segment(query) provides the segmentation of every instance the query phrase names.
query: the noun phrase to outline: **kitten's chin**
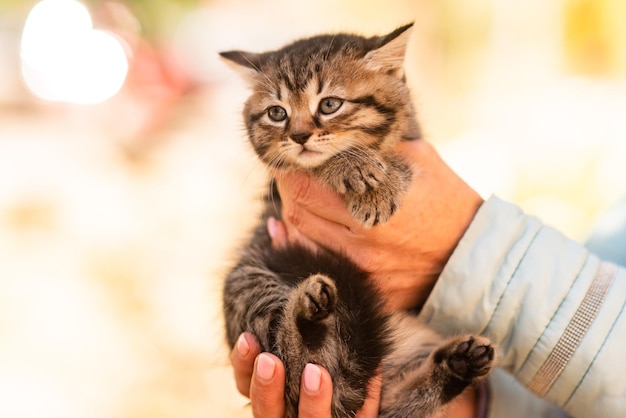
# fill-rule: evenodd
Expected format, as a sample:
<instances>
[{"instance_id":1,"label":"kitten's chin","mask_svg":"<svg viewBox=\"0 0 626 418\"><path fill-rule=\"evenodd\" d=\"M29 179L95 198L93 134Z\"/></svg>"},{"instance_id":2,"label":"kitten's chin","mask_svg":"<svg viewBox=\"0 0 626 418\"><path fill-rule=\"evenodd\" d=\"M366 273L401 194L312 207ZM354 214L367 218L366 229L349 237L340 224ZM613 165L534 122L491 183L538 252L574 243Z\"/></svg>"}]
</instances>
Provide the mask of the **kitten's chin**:
<instances>
[{"instance_id":1,"label":"kitten's chin","mask_svg":"<svg viewBox=\"0 0 626 418\"><path fill-rule=\"evenodd\" d=\"M328 157L324 153L307 149L303 149L295 155L293 159L294 165L307 169L311 169L316 167L322 164L326 161Z\"/></svg>"}]
</instances>

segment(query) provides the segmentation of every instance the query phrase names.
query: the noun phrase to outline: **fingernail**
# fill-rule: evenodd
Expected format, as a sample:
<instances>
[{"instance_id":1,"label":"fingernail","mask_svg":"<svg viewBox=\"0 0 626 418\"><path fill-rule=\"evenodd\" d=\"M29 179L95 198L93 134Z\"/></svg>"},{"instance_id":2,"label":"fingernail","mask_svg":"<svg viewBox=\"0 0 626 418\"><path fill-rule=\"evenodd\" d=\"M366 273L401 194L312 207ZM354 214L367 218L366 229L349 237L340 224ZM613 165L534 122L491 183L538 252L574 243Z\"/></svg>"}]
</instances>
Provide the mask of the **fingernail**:
<instances>
[{"instance_id":1,"label":"fingernail","mask_svg":"<svg viewBox=\"0 0 626 418\"><path fill-rule=\"evenodd\" d=\"M238 355L243 358L248 356L246 355L248 355L250 351L250 347L246 339L245 338L244 334L241 334L238 339L236 346L237 346Z\"/></svg>"},{"instance_id":2,"label":"fingernail","mask_svg":"<svg viewBox=\"0 0 626 418\"><path fill-rule=\"evenodd\" d=\"M321 371L319 367L313 364L308 363L305 367L303 373L303 377L304 387L307 392L308 393L313 395L318 393L320 389L321 381Z\"/></svg>"},{"instance_id":3,"label":"fingernail","mask_svg":"<svg viewBox=\"0 0 626 418\"><path fill-rule=\"evenodd\" d=\"M268 382L274 377L275 370L276 366L275 362L272 357L264 353L263 353L258 356L257 360L256 371L256 376L263 381Z\"/></svg>"},{"instance_id":4,"label":"fingernail","mask_svg":"<svg viewBox=\"0 0 626 418\"><path fill-rule=\"evenodd\" d=\"M271 238L274 238L277 232L277 226L276 219L272 217L269 217L267 223L267 227L269 234Z\"/></svg>"}]
</instances>

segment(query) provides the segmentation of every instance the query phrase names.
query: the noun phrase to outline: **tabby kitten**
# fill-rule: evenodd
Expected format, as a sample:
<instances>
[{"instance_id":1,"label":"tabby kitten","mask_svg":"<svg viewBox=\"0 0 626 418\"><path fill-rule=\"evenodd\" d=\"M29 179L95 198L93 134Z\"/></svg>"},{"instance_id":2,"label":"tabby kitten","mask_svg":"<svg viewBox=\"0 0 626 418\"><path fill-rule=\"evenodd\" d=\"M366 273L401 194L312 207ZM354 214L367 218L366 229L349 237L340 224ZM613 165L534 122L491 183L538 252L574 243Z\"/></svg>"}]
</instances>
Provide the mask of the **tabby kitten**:
<instances>
[{"instance_id":1,"label":"tabby kitten","mask_svg":"<svg viewBox=\"0 0 626 418\"><path fill-rule=\"evenodd\" d=\"M274 248L265 225L270 216L280 218L280 196L272 186L264 214L235 266L227 276L223 291L223 305L228 343L232 348L241 332L248 331L257 336L263 349L277 355L286 366L286 417L296 418L301 374L307 362L323 365L333 377L333 417L351 417L362 405L366 396L366 385L382 364L383 382L380 417L428 417L438 412L468 386L485 378L493 367L494 351L488 340L477 335L443 339L422 325L413 315L404 312L386 313L383 309L383 299L369 275L344 256L325 249L316 252L292 243L284 248ZM418 139L420 135L402 69L410 24L385 36L368 38L346 34L324 35L298 41L276 51L259 54L237 51L220 54L245 75L253 91L244 108L244 117L249 138L260 159L275 171L292 169L304 171L322 180L343 196L354 218L369 227L385 222L394 214L411 180L411 169L392 149L399 141Z\"/></svg>"}]
</instances>

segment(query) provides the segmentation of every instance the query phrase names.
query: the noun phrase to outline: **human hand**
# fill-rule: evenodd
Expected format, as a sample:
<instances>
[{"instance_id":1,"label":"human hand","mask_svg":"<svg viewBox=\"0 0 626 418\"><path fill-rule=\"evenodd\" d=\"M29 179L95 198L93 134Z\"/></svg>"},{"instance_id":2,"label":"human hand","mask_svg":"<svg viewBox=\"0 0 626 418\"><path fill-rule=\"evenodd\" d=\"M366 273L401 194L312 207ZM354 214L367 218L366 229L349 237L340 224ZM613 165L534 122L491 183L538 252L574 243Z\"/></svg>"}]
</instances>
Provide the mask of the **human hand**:
<instances>
[{"instance_id":1,"label":"human hand","mask_svg":"<svg viewBox=\"0 0 626 418\"><path fill-rule=\"evenodd\" d=\"M311 246L321 246L344 253L362 268L372 274L385 295L389 309L412 308L422 305L432 289L442 269L484 200L447 166L429 143L423 140L402 142L397 149L412 165L414 173L410 188L404 197L399 209L387 223L367 229L353 219L341 197L316 180L302 173L290 172L277 177L277 182L283 204L283 222L272 221L269 225L274 244L284 238Z\"/></svg>"},{"instance_id":2,"label":"human hand","mask_svg":"<svg viewBox=\"0 0 626 418\"><path fill-rule=\"evenodd\" d=\"M254 336L248 333L242 333L231 353L231 360L234 369L236 385L240 393L250 397L254 418L283 418L285 410L284 396L285 374L284 366L278 358L268 353L261 353L261 348ZM323 367L311 364L304 369L300 392L299 409L299 418L331 418L332 382L330 375ZM373 379L368 389L368 398L362 408L357 414L355 418L373 418L378 416L380 392L380 379Z\"/></svg>"}]
</instances>

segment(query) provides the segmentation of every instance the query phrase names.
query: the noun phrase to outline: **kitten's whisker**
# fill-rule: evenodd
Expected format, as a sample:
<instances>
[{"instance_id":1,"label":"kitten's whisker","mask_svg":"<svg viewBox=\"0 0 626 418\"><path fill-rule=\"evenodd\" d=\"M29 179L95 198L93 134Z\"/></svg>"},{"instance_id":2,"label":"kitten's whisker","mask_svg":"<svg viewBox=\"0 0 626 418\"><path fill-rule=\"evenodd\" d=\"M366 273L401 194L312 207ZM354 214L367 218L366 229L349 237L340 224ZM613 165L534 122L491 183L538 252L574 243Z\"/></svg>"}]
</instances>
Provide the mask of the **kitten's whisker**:
<instances>
[{"instance_id":1,"label":"kitten's whisker","mask_svg":"<svg viewBox=\"0 0 626 418\"><path fill-rule=\"evenodd\" d=\"M271 178L274 179L280 179L285 173L288 168L288 164L286 162L284 154L280 153L280 151L276 149L275 154L275 158L272 159L273 163L270 168ZM280 200L277 202L274 197L275 197L270 188L269 192L270 192L272 206L276 212L280 212L279 209L281 209Z\"/></svg>"},{"instance_id":2,"label":"kitten's whisker","mask_svg":"<svg viewBox=\"0 0 626 418\"><path fill-rule=\"evenodd\" d=\"M263 84L271 90L271 79L263 70L262 66L260 62L258 66L244 55L243 56L243 57L250 65L253 68L261 75L265 78L268 83L269 84Z\"/></svg>"},{"instance_id":3,"label":"kitten's whisker","mask_svg":"<svg viewBox=\"0 0 626 418\"><path fill-rule=\"evenodd\" d=\"M355 152L354 146L344 150L337 148L339 147L332 146L335 155L339 157L345 161L346 165L353 167L355 166L355 162L362 154ZM354 159L347 157L358 157Z\"/></svg>"},{"instance_id":4,"label":"kitten's whisker","mask_svg":"<svg viewBox=\"0 0 626 418\"><path fill-rule=\"evenodd\" d=\"M370 155L372 151L367 145L357 140L353 140L355 141L350 141L350 148L343 152L351 155L361 159Z\"/></svg>"},{"instance_id":5,"label":"kitten's whisker","mask_svg":"<svg viewBox=\"0 0 626 418\"><path fill-rule=\"evenodd\" d=\"M323 58L323 63L327 61L330 55L331 50L334 42L336 38L336 35L333 35L330 42L325 54Z\"/></svg>"}]
</instances>

